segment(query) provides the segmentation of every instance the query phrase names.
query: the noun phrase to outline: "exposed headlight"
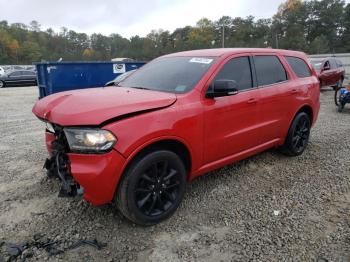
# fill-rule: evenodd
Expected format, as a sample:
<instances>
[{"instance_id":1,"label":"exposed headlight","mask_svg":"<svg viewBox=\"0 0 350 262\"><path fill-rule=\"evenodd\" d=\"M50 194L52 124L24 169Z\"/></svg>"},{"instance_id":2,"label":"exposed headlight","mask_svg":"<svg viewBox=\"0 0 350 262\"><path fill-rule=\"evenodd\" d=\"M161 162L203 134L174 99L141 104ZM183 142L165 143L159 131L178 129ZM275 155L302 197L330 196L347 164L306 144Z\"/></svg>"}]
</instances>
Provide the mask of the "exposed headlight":
<instances>
[{"instance_id":1,"label":"exposed headlight","mask_svg":"<svg viewBox=\"0 0 350 262\"><path fill-rule=\"evenodd\" d=\"M71 151L86 153L100 153L105 152L111 149L117 140L115 136L110 132L106 130L89 128L63 128Z\"/></svg>"},{"instance_id":2,"label":"exposed headlight","mask_svg":"<svg viewBox=\"0 0 350 262\"><path fill-rule=\"evenodd\" d=\"M52 124L48 122L46 122L46 127L47 131L52 132L50 133L55 133L55 132L54 128Z\"/></svg>"}]
</instances>

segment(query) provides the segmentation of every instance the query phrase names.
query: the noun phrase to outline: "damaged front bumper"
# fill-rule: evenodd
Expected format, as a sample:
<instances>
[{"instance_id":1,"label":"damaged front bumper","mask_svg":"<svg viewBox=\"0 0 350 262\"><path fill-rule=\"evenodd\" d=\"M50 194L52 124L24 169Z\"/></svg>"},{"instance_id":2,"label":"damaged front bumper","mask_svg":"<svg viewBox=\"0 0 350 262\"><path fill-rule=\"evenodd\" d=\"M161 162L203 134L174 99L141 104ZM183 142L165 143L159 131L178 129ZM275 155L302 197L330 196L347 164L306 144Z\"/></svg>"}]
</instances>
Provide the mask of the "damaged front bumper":
<instances>
[{"instance_id":1,"label":"damaged front bumper","mask_svg":"<svg viewBox=\"0 0 350 262\"><path fill-rule=\"evenodd\" d=\"M53 176L58 178L63 182L59 194L60 197L73 197L82 194L85 200L95 205L101 205L112 201L118 183L125 163L125 158L115 150L102 154L79 154L69 152L69 148L64 135L63 131L58 130L55 134L46 130L46 145L50 156L46 161L44 166L47 170L49 176Z\"/></svg>"}]
</instances>

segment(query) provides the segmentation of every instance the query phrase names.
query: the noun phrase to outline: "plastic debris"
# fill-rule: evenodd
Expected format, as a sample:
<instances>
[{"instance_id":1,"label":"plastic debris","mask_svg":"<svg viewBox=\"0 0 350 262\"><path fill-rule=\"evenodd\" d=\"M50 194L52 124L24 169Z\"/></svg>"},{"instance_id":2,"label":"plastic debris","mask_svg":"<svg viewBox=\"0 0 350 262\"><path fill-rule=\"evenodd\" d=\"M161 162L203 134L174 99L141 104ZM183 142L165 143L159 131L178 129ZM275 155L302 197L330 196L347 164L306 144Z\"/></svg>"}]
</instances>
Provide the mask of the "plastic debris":
<instances>
[{"instance_id":1,"label":"plastic debris","mask_svg":"<svg viewBox=\"0 0 350 262\"><path fill-rule=\"evenodd\" d=\"M40 234L34 234L33 240L27 241L19 245L15 244L6 243L5 241L0 240L0 247L6 244L6 251L5 256L7 255L9 261L15 260L22 255L22 261L24 261L28 258L33 257L34 253L30 248L43 249L47 252L49 256L54 256L63 253L68 250L77 248L83 245L88 245L100 250L107 246L107 244L100 242L96 239L89 240L81 239L76 242L67 248L61 249L59 245L63 241L54 241L49 238L44 236L45 235L38 233ZM0 262L5 261L4 257L0 256Z\"/></svg>"}]
</instances>

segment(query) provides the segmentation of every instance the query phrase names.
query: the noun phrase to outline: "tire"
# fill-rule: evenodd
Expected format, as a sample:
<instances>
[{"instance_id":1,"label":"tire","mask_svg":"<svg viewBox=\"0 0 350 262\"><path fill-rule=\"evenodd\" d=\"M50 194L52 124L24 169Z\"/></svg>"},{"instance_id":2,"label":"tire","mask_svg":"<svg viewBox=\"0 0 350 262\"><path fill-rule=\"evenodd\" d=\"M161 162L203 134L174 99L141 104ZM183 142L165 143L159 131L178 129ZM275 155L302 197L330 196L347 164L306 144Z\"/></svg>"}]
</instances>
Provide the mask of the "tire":
<instances>
[{"instance_id":1,"label":"tire","mask_svg":"<svg viewBox=\"0 0 350 262\"><path fill-rule=\"evenodd\" d=\"M124 174L119 186L115 197L116 203L119 209L124 216L133 222L140 225L147 226L156 224L170 217L176 210L180 204L184 195L186 184L186 171L183 163L177 154L166 150L162 150L152 152L140 158L134 160Z\"/></svg>"},{"instance_id":2,"label":"tire","mask_svg":"<svg viewBox=\"0 0 350 262\"><path fill-rule=\"evenodd\" d=\"M334 99L335 105L338 106L339 106L339 102L340 88L339 88L335 90Z\"/></svg>"},{"instance_id":3,"label":"tire","mask_svg":"<svg viewBox=\"0 0 350 262\"><path fill-rule=\"evenodd\" d=\"M342 112L345 106L341 103L339 101L338 105L338 109L337 110L340 114Z\"/></svg>"},{"instance_id":4,"label":"tire","mask_svg":"<svg viewBox=\"0 0 350 262\"><path fill-rule=\"evenodd\" d=\"M5 86L5 82L0 80L0 88L4 88Z\"/></svg>"},{"instance_id":5,"label":"tire","mask_svg":"<svg viewBox=\"0 0 350 262\"><path fill-rule=\"evenodd\" d=\"M310 133L311 123L309 115L304 112L301 112L296 115L290 127L284 144L281 149L283 153L289 156L297 156L302 154L307 146L309 139Z\"/></svg>"}]
</instances>

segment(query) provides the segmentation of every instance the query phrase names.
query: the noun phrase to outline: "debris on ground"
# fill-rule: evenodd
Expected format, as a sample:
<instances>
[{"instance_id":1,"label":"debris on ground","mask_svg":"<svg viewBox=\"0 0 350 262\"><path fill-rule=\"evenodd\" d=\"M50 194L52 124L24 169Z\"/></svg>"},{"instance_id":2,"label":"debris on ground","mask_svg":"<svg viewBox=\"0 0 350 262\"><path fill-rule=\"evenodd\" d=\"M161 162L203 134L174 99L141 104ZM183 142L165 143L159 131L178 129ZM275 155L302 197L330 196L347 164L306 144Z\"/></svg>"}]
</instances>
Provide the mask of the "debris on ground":
<instances>
[{"instance_id":1,"label":"debris on ground","mask_svg":"<svg viewBox=\"0 0 350 262\"><path fill-rule=\"evenodd\" d=\"M21 244L17 244L7 243L4 241L0 241L0 247L5 246L6 248L4 253L5 255L6 261L11 261L21 256L21 260L22 262L34 255L34 250L45 250L50 257L63 253L69 250L77 248L83 245L88 245L100 250L107 246L107 244L100 242L96 239L88 240L84 239L80 239L71 245L65 248L60 245L64 242L69 242L66 240L55 241L48 237L44 235L39 233L34 235L32 239ZM0 255L0 262L2 258Z\"/></svg>"}]
</instances>

